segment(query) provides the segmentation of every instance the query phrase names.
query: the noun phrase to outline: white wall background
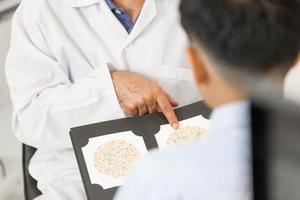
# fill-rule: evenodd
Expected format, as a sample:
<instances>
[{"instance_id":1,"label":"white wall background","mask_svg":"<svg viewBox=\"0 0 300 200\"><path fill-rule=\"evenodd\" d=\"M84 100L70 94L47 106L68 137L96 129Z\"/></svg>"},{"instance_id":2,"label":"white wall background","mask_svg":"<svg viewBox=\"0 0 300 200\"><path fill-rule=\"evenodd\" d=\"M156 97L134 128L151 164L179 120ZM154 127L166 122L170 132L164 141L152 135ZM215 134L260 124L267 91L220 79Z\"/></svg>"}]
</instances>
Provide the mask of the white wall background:
<instances>
[{"instance_id":1,"label":"white wall background","mask_svg":"<svg viewBox=\"0 0 300 200\"><path fill-rule=\"evenodd\" d=\"M4 71L4 67L5 57L9 46L10 34L11 16L8 16L0 21L0 158L4 163L6 171L6 178L3 177L3 170L4 169L0 168L0 200L20 200L24 199L23 196L22 170L21 155L21 145L15 138L12 132L11 127L11 106L7 87L5 79Z\"/></svg>"}]
</instances>

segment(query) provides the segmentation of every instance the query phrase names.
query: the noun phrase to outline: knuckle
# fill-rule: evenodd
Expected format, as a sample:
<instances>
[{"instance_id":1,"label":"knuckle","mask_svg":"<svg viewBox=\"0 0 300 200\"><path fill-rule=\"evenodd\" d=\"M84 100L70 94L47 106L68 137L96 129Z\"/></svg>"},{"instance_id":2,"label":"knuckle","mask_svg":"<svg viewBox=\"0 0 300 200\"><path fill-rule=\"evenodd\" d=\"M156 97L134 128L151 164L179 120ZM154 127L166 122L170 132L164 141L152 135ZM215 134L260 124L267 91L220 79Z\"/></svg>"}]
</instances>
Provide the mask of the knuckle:
<instances>
[{"instance_id":1,"label":"knuckle","mask_svg":"<svg viewBox=\"0 0 300 200\"><path fill-rule=\"evenodd\" d=\"M151 95L150 94L146 94L143 96L143 100L146 101L150 101L151 99Z\"/></svg>"},{"instance_id":2,"label":"knuckle","mask_svg":"<svg viewBox=\"0 0 300 200\"><path fill-rule=\"evenodd\" d=\"M144 95L143 101L146 102L148 103L146 104L154 104L155 101L154 100L152 97L153 96L147 95L145 97Z\"/></svg>"},{"instance_id":3,"label":"knuckle","mask_svg":"<svg viewBox=\"0 0 300 200\"><path fill-rule=\"evenodd\" d=\"M126 110L128 110L130 112L134 112L134 111L136 107L134 104L130 104L126 106Z\"/></svg>"},{"instance_id":4,"label":"knuckle","mask_svg":"<svg viewBox=\"0 0 300 200\"><path fill-rule=\"evenodd\" d=\"M144 103L143 98L141 98L136 101L136 106L140 106L144 105Z\"/></svg>"},{"instance_id":5,"label":"knuckle","mask_svg":"<svg viewBox=\"0 0 300 200\"><path fill-rule=\"evenodd\" d=\"M162 100L162 97L159 93L156 97L156 101L159 102L163 101Z\"/></svg>"},{"instance_id":6,"label":"knuckle","mask_svg":"<svg viewBox=\"0 0 300 200\"><path fill-rule=\"evenodd\" d=\"M170 110L168 105L167 104L163 104L161 107L162 110L169 111Z\"/></svg>"}]
</instances>

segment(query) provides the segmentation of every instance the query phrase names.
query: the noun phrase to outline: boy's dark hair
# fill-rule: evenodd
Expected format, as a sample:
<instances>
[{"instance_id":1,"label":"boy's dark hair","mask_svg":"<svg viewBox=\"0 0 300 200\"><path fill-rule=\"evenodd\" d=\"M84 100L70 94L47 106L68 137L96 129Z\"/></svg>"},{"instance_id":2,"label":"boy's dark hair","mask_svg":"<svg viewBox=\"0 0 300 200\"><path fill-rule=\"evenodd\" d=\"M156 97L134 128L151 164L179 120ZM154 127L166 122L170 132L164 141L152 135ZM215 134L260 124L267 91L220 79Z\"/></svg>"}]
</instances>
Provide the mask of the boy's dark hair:
<instances>
[{"instance_id":1,"label":"boy's dark hair","mask_svg":"<svg viewBox=\"0 0 300 200\"><path fill-rule=\"evenodd\" d=\"M228 66L246 70L251 70L260 72L268 70L272 67L279 67L288 68L293 65L299 53L300 39L300 12L298 0L182 0L180 8L182 16L182 24L189 36L203 47L218 61Z\"/></svg>"}]
</instances>

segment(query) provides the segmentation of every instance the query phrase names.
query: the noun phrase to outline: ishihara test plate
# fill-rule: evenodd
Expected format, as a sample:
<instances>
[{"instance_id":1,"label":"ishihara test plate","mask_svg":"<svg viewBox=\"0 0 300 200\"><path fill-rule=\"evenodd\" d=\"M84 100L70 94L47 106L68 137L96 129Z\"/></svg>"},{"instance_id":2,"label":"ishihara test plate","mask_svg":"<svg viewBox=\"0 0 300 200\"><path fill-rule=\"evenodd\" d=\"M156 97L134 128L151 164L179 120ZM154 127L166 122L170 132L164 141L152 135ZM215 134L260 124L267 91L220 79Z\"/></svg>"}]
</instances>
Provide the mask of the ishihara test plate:
<instances>
[{"instance_id":1,"label":"ishihara test plate","mask_svg":"<svg viewBox=\"0 0 300 200\"><path fill-rule=\"evenodd\" d=\"M208 129L209 127L210 121L206 119L202 116L201 115L192 118L180 121L180 125L179 129L175 130L168 124L162 125L160 127L160 131L155 135L159 148L162 149L171 146L189 143L192 142L196 142L200 141L206 137L208 133Z\"/></svg>"},{"instance_id":2,"label":"ishihara test plate","mask_svg":"<svg viewBox=\"0 0 300 200\"><path fill-rule=\"evenodd\" d=\"M143 138L135 135L130 131L122 132L111 135L100 136L98 137L90 138L86 146L82 147L82 150L88 171L90 179L92 184L98 184L105 189L116 187L122 185L125 177L133 164L141 157L147 153L147 149L144 143Z\"/></svg>"}]
</instances>

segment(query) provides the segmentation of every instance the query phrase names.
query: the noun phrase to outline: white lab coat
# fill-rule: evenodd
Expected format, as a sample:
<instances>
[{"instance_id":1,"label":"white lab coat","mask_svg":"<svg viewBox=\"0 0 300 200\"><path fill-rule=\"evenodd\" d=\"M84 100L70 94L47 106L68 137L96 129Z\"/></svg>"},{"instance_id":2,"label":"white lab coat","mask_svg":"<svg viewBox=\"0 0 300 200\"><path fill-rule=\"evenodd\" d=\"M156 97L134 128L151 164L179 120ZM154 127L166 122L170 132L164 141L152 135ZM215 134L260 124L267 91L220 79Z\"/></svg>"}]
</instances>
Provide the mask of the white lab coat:
<instances>
[{"instance_id":1,"label":"white lab coat","mask_svg":"<svg viewBox=\"0 0 300 200\"><path fill-rule=\"evenodd\" d=\"M6 72L14 108L13 119L13 128L18 140L39 149L30 162L30 172L34 178L38 180L39 188L44 194L41 198L48 199L84 199L84 194L68 131L71 127L124 117L116 96L110 74L114 70L124 70L140 73L156 81L172 96L179 101L181 105L191 103L199 99L197 91L193 84L191 72L184 59L184 53L187 42L187 38L180 24L179 15L177 8L179 0L146 0L143 8L133 30L129 35L107 6L105 0L23 0L13 19L11 46L7 57Z\"/></svg>"}]
</instances>

